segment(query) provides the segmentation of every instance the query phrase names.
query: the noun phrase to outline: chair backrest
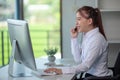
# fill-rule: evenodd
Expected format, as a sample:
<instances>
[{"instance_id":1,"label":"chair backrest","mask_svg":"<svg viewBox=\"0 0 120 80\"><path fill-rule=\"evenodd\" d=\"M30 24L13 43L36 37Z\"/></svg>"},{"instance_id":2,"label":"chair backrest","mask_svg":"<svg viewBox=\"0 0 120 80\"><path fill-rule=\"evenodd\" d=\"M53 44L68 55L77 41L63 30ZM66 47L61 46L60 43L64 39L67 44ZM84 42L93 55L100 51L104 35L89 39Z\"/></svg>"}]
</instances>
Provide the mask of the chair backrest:
<instances>
[{"instance_id":1,"label":"chair backrest","mask_svg":"<svg viewBox=\"0 0 120 80\"><path fill-rule=\"evenodd\" d=\"M115 76L119 74L120 76L120 52L119 52L116 60L114 68L114 72L115 74L114 73Z\"/></svg>"}]
</instances>

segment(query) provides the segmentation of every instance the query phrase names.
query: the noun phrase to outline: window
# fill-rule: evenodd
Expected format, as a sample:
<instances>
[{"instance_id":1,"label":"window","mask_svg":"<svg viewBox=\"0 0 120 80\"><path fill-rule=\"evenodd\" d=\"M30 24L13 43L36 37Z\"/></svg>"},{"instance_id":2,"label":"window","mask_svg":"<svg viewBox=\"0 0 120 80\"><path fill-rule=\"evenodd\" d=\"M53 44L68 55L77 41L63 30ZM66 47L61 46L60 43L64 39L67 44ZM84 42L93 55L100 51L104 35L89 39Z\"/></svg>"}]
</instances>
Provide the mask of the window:
<instances>
[{"instance_id":1,"label":"window","mask_svg":"<svg viewBox=\"0 0 120 80\"><path fill-rule=\"evenodd\" d=\"M14 7L13 3L14 5L14 0L0 0L0 67L5 65L8 64L9 61L10 51L11 53L10 49L10 45L11 47L9 40L9 38L7 32L7 26L6 19L9 18L13 18L14 16Z\"/></svg>"},{"instance_id":2,"label":"window","mask_svg":"<svg viewBox=\"0 0 120 80\"><path fill-rule=\"evenodd\" d=\"M57 47L58 49L58 55L57 53L56 57L61 57L61 53L60 32L60 0L24 0L24 14L25 18L23 19L26 19L29 23L30 34L31 36L32 44L35 56L36 57L41 57L46 56L46 52L45 54L44 49L50 48L54 48Z\"/></svg>"},{"instance_id":3,"label":"window","mask_svg":"<svg viewBox=\"0 0 120 80\"><path fill-rule=\"evenodd\" d=\"M46 52L45 54L44 49L57 47L58 48L58 52L56 56L55 54L56 57L61 58L61 48L60 27L60 0L23 0L24 2L24 19L28 21L29 25L30 32L32 44L34 52L35 57L41 57L46 56ZM9 35L7 33L7 21L6 23L7 18L15 18L15 1L17 0L0 0L0 54L0 66L4 66L4 65L8 64L9 60L9 58L11 51L11 45L9 39Z\"/></svg>"}]
</instances>

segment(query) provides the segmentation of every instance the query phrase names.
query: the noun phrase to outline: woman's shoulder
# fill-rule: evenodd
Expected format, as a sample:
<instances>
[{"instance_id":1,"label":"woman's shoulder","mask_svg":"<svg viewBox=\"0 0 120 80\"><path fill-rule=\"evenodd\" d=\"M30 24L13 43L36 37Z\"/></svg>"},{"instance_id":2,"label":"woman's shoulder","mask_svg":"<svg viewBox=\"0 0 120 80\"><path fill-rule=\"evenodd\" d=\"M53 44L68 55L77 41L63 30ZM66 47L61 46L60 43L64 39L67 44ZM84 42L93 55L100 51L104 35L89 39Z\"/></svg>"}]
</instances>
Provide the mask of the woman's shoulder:
<instances>
[{"instance_id":1,"label":"woman's shoulder","mask_svg":"<svg viewBox=\"0 0 120 80\"><path fill-rule=\"evenodd\" d=\"M92 42L95 42L101 44L107 44L108 43L104 36L100 33L98 33L94 34L94 35L91 39Z\"/></svg>"}]
</instances>

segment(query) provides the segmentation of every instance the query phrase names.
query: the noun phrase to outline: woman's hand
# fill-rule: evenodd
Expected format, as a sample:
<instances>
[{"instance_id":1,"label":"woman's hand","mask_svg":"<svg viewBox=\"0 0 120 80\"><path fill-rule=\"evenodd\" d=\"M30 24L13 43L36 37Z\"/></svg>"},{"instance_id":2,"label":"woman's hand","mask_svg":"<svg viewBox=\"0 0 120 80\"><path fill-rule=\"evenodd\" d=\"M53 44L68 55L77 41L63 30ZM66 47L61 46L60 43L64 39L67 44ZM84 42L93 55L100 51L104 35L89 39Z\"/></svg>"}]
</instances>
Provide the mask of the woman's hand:
<instances>
[{"instance_id":1,"label":"woman's hand","mask_svg":"<svg viewBox=\"0 0 120 80\"><path fill-rule=\"evenodd\" d=\"M71 36L72 38L76 38L78 35L78 33L77 28L72 28L71 31Z\"/></svg>"},{"instance_id":2,"label":"woman's hand","mask_svg":"<svg viewBox=\"0 0 120 80\"><path fill-rule=\"evenodd\" d=\"M48 73L54 72L59 75L62 74L62 70L57 68L49 68L45 70L44 71Z\"/></svg>"}]
</instances>

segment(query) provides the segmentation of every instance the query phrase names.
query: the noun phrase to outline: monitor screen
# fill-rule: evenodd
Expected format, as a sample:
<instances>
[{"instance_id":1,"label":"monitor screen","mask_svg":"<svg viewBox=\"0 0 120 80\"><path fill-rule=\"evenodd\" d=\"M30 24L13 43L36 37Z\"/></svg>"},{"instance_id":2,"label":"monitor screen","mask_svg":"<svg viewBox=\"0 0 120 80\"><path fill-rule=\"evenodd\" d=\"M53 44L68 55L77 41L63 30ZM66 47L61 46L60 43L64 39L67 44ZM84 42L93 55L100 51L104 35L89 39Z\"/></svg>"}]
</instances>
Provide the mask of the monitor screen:
<instances>
[{"instance_id":1,"label":"monitor screen","mask_svg":"<svg viewBox=\"0 0 120 80\"><path fill-rule=\"evenodd\" d=\"M14 58L16 62L24 64L24 65L33 70L36 70L35 58L34 57L32 46L30 36L28 27L28 23L24 20L17 20L13 19L9 19L7 20L8 26L8 31L10 39L11 44L13 44L13 41L16 41L15 46L15 50L13 50L13 52L15 51ZM13 46L12 47L13 49Z\"/></svg>"}]
</instances>

